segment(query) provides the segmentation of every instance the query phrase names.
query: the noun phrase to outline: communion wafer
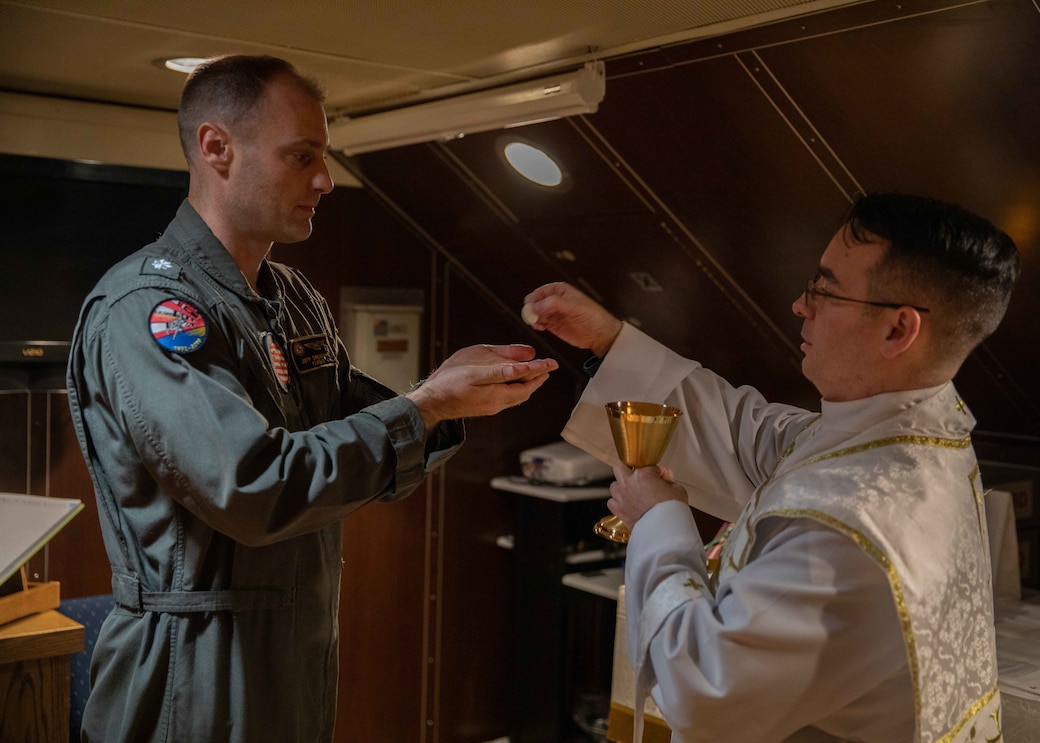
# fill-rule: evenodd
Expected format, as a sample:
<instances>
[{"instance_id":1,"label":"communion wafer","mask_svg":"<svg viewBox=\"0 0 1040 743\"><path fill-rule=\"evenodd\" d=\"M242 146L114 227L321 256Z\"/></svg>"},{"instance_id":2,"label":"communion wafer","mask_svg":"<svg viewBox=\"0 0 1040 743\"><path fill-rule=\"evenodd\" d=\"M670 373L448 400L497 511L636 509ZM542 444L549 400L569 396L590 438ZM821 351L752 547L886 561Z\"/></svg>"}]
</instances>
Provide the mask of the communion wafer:
<instances>
[{"instance_id":1,"label":"communion wafer","mask_svg":"<svg viewBox=\"0 0 1040 743\"><path fill-rule=\"evenodd\" d=\"M539 317L533 308L531 304L527 303L522 306L521 316L525 323L529 325L533 325L538 322Z\"/></svg>"}]
</instances>

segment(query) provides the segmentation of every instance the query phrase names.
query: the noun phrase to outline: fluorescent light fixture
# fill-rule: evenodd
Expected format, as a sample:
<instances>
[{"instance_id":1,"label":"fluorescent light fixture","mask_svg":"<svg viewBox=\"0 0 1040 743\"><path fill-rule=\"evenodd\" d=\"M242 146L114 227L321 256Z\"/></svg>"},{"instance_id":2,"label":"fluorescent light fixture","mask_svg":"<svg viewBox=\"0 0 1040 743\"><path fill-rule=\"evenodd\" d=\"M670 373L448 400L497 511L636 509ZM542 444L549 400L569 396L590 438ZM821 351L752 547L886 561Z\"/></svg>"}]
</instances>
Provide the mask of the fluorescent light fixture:
<instances>
[{"instance_id":1,"label":"fluorescent light fixture","mask_svg":"<svg viewBox=\"0 0 1040 743\"><path fill-rule=\"evenodd\" d=\"M356 118L345 118L329 122L330 147L350 155L429 141L454 139L467 134L540 122L577 114L594 113L605 96L605 71L602 61L587 64L579 70L545 78L476 92Z\"/></svg>"}]
</instances>

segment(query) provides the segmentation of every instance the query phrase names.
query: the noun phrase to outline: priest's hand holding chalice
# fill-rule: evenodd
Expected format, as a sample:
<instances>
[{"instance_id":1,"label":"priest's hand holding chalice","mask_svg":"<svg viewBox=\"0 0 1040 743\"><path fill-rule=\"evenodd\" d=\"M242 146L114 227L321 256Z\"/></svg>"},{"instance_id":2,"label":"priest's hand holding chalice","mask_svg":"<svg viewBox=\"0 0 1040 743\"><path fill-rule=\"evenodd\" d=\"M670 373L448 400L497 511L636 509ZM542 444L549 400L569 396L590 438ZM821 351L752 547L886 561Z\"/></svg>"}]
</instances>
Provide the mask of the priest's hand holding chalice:
<instances>
[{"instance_id":1,"label":"priest's hand holding chalice","mask_svg":"<svg viewBox=\"0 0 1040 743\"><path fill-rule=\"evenodd\" d=\"M521 312L523 321L537 330L547 330L574 347L588 349L601 358L606 355L622 328L622 322L582 292L567 284L553 283L540 287L526 296ZM622 463L634 470L658 464L668 444L682 411L678 408L657 403L625 400L606 404L606 408L617 453ZM629 540L630 531L618 516L607 516L595 526L595 533L623 544Z\"/></svg>"},{"instance_id":2,"label":"priest's hand holding chalice","mask_svg":"<svg viewBox=\"0 0 1040 743\"><path fill-rule=\"evenodd\" d=\"M605 407L617 453L622 463L633 469L658 465L675 429L675 424L683 413L679 408L662 404L636 401L617 401L608 403ZM601 519L593 528L596 534L616 542L628 543L631 531L617 515L611 515Z\"/></svg>"}]
</instances>

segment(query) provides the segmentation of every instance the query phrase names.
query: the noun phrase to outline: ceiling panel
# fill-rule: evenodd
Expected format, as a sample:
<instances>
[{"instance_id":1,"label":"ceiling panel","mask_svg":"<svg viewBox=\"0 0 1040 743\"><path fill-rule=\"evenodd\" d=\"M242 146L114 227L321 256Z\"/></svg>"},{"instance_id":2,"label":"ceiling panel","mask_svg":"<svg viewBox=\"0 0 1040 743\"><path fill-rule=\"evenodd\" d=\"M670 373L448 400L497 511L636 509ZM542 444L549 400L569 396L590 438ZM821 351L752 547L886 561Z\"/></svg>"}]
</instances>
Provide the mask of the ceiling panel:
<instances>
[{"instance_id":1,"label":"ceiling panel","mask_svg":"<svg viewBox=\"0 0 1040 743\"><path fill-rule=\"evenodd\" d=\"M0 88L175 110L181 79L170 73L158 75L150 61L166 55L199 56L233 53L267 53L285 57L328 85L330 111L352 112L544 74L675 39L709 35L860 0L713 0L709 2L604 0L505 2L477 0L405 0L398 2L315 0L186 0L182 2L133 2L129 0L1 0L0 5Z\"/></svg>"},{"instance_id":2,"label":"ceiling panel","mask_svg":"<svg viewBox=\"0 0 1040 743\"><path fill-rule=\"evenodd\" d=\"M779 323L788 337L796 339L798 326L790 312L790 304L812 272L847 203L844 196L735 58L725 57L610 81L611 97L589 123L652 195L662 214L674 221L679 241L692 253L714 264L718 278L734 294L747 296L762 314Z\"/></svg>"}]
</instances>

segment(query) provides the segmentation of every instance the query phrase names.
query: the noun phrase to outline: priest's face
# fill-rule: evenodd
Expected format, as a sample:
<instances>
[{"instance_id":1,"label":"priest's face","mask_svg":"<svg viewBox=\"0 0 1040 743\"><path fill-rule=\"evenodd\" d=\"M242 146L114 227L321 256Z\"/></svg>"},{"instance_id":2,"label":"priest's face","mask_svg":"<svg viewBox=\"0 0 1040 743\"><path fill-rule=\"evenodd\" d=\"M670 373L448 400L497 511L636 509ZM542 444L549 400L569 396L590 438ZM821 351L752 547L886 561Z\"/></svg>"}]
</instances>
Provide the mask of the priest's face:
<instances>
[{"instance_id":1,"label":"priest's face","mask_svg":"<svg viewBox=\"0 0 1040 743\"><path fill-rule=\"evenodd\" d=\"M853 240L847 227L843 227L831 240L820 261L818 274L791 306L795 314L803 318L801 350L804 354L801 370L816 387L825 401L843 401L859 399L881 392L880 345L887 333L886 310L866 303L877 300L869 292L869 271L883 257L886 246L883 241L860 243Z\"/></svg>"}]
</instances>

